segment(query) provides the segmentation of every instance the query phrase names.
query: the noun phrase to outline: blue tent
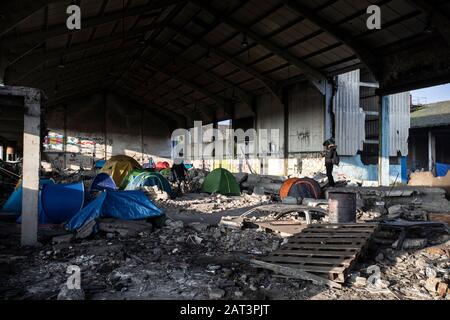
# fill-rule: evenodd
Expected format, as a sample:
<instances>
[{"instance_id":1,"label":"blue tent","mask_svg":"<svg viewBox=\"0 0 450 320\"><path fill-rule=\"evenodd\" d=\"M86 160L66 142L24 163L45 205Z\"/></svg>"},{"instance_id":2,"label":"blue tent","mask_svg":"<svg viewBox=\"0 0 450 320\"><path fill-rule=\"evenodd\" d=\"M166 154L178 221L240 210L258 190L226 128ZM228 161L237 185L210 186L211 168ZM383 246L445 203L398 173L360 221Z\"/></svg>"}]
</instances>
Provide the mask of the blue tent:
<instances>
[{"instance_id":1,"label":"blue tent","mask_svg":"<svg viewBox=\"0 0 450 320\"><path fill-rule=\"evenodd\" d=\"M162 215L162 211L153 204L145 195L142 191L116 191L108 190L103 192L80 211L66 224L66 229L73 231L78 229L91 220L103 217L111 217L126 220L135 220L144 219L152 217L157 217Z\"/></svg>"},{"instance_id":2,"label":"blue tent","mask_svg":"<svg viewBox=\"0 0 450 320\"><path fill-rule=\"evenodd\" d=\"M450 164L436 163L436 174L439 178L440 177L446 176L447 173L450 169Z\"/></svg>"},{"instance_id":3,"label":"blue tent","mask_svg":"<svg viewBox=\"0 0 450 320\"><path fill-rule=\"evenodd\" d=\"M83 182L76 182L78 183L58 184L47 184L43 186L41 194L43 211L49 223L63 223L68 221L83 208L84 200L84 186Z\"/></svg>"},{"instance_id":4,"label":"blue tent","mask_svg":"<svg viewBox=\"0 0 450 320\"><path fill-rule=\"evenodd\" d=\"M106 173L100 173L98 174L97 174L92 183L90 188L90 192L95 191L113 190L117 190L118 189L113 179Z\"/></svg>"},{"instance_id":5,"label":"blue tent","mask_svg":"<svg viewBox=\"0 0 450 320\"><path fill-rule=\"evenodd\" d=\"M22 202L23 190L20 182L9 198L0 211L11 213L15 213L17 217L17 223L21 223ZM45 214L42 204L42 189L44 185L50 184L54 184L54 181L51 179L40 179L40 188L38 202L38 224L44 224L49 223L48 219Z\"/></svg>"},{"instance_id":6,"label":"blue tent","mask_svg":"<svg viewBox=\"0 0 450 320\"><path fill-rule=\"evenodd\" d=\"M12 213L17 213L15 214L20 215L22 211L22 196L23 194L21 181L20 181L15 189L1 209L1 211ZM40 182L40 190L42 190L43 185L48 184L54 184L54 181L51 179L41 179ZM41 209L41 193L39 193L39 206Z\"/></svg>"}]
</instances>

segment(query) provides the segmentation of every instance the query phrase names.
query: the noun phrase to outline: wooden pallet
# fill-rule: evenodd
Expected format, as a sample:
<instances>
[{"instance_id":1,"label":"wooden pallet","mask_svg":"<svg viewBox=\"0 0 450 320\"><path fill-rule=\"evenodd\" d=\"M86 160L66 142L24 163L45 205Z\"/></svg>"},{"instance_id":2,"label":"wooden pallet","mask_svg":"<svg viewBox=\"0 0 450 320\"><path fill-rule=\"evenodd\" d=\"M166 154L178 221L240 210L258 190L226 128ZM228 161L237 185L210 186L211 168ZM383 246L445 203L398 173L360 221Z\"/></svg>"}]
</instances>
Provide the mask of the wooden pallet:
<instances>
[{"instance_id":1,"label":"wooden pallet","mask_svg":"<svg viewBox=\"0 0 450 320\"><path fill-rule=\"evenodd\" d=\"M270 263L293 268L326 277L333 281L343 283L348 272L354 264L359 256L367 247L369 241L374 231L378 228L378 224L368 223L354 223L350 224L313 224L302 230L302 232L289 238L288 243L284 245L266 257L258 259Z\"/></svg>"}]
</instances>

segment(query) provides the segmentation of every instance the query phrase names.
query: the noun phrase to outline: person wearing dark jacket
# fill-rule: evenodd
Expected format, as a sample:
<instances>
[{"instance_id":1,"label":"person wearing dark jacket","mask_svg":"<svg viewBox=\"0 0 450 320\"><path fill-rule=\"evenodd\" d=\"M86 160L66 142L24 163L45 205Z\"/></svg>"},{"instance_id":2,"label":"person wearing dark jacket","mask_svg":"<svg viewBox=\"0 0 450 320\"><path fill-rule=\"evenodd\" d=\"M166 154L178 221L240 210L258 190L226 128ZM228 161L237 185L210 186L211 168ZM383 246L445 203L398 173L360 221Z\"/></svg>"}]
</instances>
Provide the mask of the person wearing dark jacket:
<instances>
[{"instance_id":1,"label":"person wearing dark jacket","mask_svg":"<svg viewBox=\"0 0 450 320\"><path fill-rule=\"evenodd\" d=\"M184 188L185 180L186 180L187 170L183 162L179 163L174 163L171 169L173 176L176 181L178 185L178 189L182 192L182 188Z\"/></svg>"},{"instance_id":2,"label":"person wearing dark jacket","mask_svg":"<svg viewBox=\"0 0 450 320\"><path fill-rule=\"evenodd\" d=\"M324 147L326 147L325 156L325 160L326 174L328 178L329 186L334 188L335 184L334 179L332 174L333 172L333 166L339 164L339 156L336 150L336 147L335 142L333 138L326 140L323 144Z\"/></svg>"}]
</instances>

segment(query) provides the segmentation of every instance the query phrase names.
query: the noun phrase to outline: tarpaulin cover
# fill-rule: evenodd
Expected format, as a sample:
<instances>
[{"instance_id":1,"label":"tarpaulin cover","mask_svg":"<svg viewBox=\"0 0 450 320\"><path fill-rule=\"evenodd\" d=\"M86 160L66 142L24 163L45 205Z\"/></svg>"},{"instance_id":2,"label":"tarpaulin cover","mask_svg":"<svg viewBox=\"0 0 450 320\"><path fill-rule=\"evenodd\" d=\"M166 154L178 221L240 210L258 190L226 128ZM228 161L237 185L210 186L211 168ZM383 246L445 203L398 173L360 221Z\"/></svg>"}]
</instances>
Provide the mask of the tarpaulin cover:
<instances>
[{"instance_id":1,"label":"tarpaulin cover","mask_svg":"<svg viewBox=\"0 0 450 320\"><path fill-rule=\"evenodd\" d=\"M101 217L111 217L126 220L136 220L159 216L162 215L162 211L149 200L142 191L113 191L110 190L103 192L80 211L65 225L68 230L74 230L78 229L91 220Z\"/></svg>"},{"instance_id":2,"label":"tarpaulin cover","mask_svg":"<svg viewBox=\"0 0 450 320\"><path fill-rule=\"evenodd\" d=\"M436 163L436 175L439 177L446 176L447 173L450 169L450 164L448 164Z\"/></svg>"},{"instance_id":3,"label":"tarpaulin cover","mask_svg":"<svg viewBox=\"0 0 450 320\"><path fill-rule=\"evenodd\" d=\"M103 168L104 164L105 166L106 160L101 159L101 160L96 161L94 167L99 169Z\"/></svg>"},{"instance_id":4,"label":"tarpaulin cover","mask_svg":"<svg viewBox=\"0 0 450 320\"><path fill-rule=\"evenodd\" d=\"M22 208L22 194L23 196L22 187L22 183L20 179L13 192L10 196L7 201L4 205L1 211L12 213L17 213L18 215L21 214ZM44 184L52 184L55 182L51 179L41 179L40 182L40 190ZM40 192L39 195L39 206L41 206Z\"/></svg>"},{"instance_id":5,"label":"tarpaulin cover","mask_svg":"<svg viewBox=\"0 0 450 320\"><path fill-rule=\"evenodd\" d=\"M72 217L80 211L84 203L84 186L83 182L76 182L78 183L60 184L45 184L42 189L41 197L42 201L42 205L45 215L49 222L56 223L61 223L69 221Z\"/></svg>"},{"instance_id":6,"label":"tarpaulin cover","mask_svg":"<svg viewBox=\"0 0 450 320\"><path fill-rule=\"evenodd\" d=\"M10 198L12 202L11 201L7 207L5 203L4 211L10 212L17 213L17 215L21 215L22 207L22 188L21 181L19 181L18 185L13 193ZM38 223L41 224L53 223L46 216L42 206L42 187L47 184L54 184L54 181L51 179L40 179L40 188L38 202ZM17 223L21 223L21 216L19 216L16 221ZM5 210L10 209L12 210Z\"/></svg>"}]
</instances>

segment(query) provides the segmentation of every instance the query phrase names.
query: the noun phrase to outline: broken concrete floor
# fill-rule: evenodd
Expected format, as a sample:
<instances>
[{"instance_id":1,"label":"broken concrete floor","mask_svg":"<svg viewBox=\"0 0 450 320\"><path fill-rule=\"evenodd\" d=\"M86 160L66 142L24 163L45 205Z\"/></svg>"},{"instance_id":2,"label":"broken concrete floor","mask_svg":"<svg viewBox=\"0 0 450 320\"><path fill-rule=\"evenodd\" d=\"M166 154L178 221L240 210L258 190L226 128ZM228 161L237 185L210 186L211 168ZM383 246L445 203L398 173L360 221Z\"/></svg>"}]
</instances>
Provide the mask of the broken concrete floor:
<instances>
[{"instance_id":1,"label":"broken concrete floor","mask_svg":"<svg viewBox=\"0 0 450 320\"><path fill-rule=\"evenodd\" d=\"M61 230L44 229L41 233L41 247L23 249L19 247L19 227L11 223L2 223L0 253L0 298L5 299L430 299L449 299L446 286L449 272L449 244L436 247L432 245L448 241L444 236L427 245L432 247L397 251L389 246L374 246L353 269L343 289L332 289L305 281L286 278L252 266L248 261L271 252L288 241L276 234L257 229L236 229L210 223L226 215L239 215L255 205L267 203L268 198L247 196L240 197L209 196L198 194L160 202L159 206L165 208L170 218L162 228L155 228L148 222L148 227L129 234L114 231L111 222L104 224L110 228L88 239L74 239L53 236L61 234ZM66 272L69 265L80 266L82 294L67 292L64 287L69 276ZM372 269L374 265L379 266L381 280L375 287L367 285L374 274ZM183 223L178 216L185 216L187 220Z\"/></svg>"}]
</instances>

